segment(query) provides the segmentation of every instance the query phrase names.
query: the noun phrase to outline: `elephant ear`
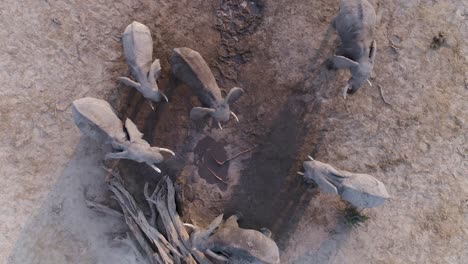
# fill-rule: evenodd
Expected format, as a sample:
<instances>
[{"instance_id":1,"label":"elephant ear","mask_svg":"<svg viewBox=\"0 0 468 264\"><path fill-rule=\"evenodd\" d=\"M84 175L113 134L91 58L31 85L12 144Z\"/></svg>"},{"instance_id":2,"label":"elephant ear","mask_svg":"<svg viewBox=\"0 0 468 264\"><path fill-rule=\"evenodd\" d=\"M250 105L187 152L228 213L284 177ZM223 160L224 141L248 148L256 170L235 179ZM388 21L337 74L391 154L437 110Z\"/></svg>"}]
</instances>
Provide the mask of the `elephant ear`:
<instances>
[{"instance_id":1,"label":"elephant ear","mask_svg":"<svg viewBox=\"0 0 468 264\"><path fill-rule=\"evenodd\" d=\"M375 61L377 49L377 45L375 40L373 40L371 44L370 49L369 56L371 63L374 63Z\"/></svg>"},{"instance_id":2,"label":"elephant ear","mask_svg":"<svg viewBox=\"0 0 468 264\"><path fill-rule=\"evenodd\" d=\"M324 191L331 194L338 194L338 190L336 186L334 185L329 181L321 176L319 176L314 179L319 188Z\"/></svg>"},{"instance_id":3,"label":"elephant ear","mask_svg":"<svg viewBox=\"0 0 468 264\"><path fill-rule=\"evenodd\" d=\"M125 127L129 136L131 144L132 143L136 143L136 142L140 143L143 142L147 144L148 144L145 140L141 139L143 138L143 133L140 132L135 124L128 118L127 118L125 122Z\"/></svg>"},{"instance_id":4,"label":"elephant ear","mask_svg":"<svg viewBox=\"0 0 468 264\"><path fill-rule=\"evenodd\" d=\"M225 97L225 102L229 105L233 103L239 99L245 92L242 88L237 87L233 87L229 92L226 98Z\"/></svg>"},{"instance_id":5,"label":"elephant ear","mask_svg":"<svg viewBox=\"0 0 468 264\"><path fill-rule=\"evenodd\" d=\"M334 55L332 61L334 66L339 69L350 68L357 66L359 66L359 63L356 62L343 56L338 56Z\"/></svg>"},{"instance_id":6,"label":"elephant ear","mask_svg":"<svg viewBox=\"0 0 468 264\"><path fill-rule=\"evenodd\" d=\"M215 109L211 108L198 107L195 107L191 110L190 114L190 118L193 120L197 120L202 118L209 114L214 113L215 111Z\"/></svg>"},{"instance_id":7,"label":"elephant ear","mask_svg":"<svg viewBox=\"0 0 468 264\"><path fill-rule=\"evenodd\" d=\"M148 74L148 80L154 85L156 85L156 82L158 78L159 78L161 74L161 70L160 61L161 60L157 59L151 64L150 71Z\"/></svg>"},{"instance_id":8,"label":"elephant ear","mask_svg":"<svg viewBox=\"0 0 468 264\"><path fill-rule=\"evenodd\" d=\"M131 143L132 142L134 142L140 139L142 139L143 135L138 129L136 125L133 123L131 119L127 118L125 122L125 127L129 135Z\"/></svg>"}]
</instances>

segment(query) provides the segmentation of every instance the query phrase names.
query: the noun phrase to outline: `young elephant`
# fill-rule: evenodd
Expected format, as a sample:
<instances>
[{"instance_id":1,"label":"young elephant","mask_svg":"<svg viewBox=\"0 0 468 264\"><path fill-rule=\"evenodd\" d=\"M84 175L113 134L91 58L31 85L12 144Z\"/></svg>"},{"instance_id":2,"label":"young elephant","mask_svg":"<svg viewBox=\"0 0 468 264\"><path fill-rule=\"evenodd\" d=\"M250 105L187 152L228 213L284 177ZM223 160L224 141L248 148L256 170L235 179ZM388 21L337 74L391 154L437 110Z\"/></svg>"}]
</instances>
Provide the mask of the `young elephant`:
<instances>
[{"instance_id":1,"label":"young elephant","mask_svg":"<svg viewBox=\"0 0 468 264\"><path fill-rule=\"evenodd\" d=\"M334 56L332 62L335 68L341 69L346 68L350 69L352 76L348 81L343 93L344 99L348 94L352 94L358 90L366 81L371 85L369 78L373 69L376 55L376 41L372 39L374 34L374 30L376 22L376 14L372 5L367 0L341 0L339 14L334 20L334 24L342 43L339 53L341 56Z\"/></svg>"},{"instance_id":2,"label":"young elephant","mask_svg":"<svg viewBox=\"0 0 468 264\"><path fill-rule=\"evenodd\" d=\"M231 114L239 123L239 120L235 114L230 110L230 105L239 99L244 93L243 89L236 87L232 88L224 100L221 94L221 91L210 69L205 61L199 53L189 48L174 48L170 61L174 75L192 88L202 103L209 107L195 107L191 110L190 115L191 118L196 120L202 118L208 114L218 122L218 126L222 129L221 122L227 122Z\"/></svg>"},{"instance_id":3,"label":"young elephant","mask_svg":"<svg viewBox=\"0 0 468 264\"><path fill-rule=\"evenodd\" d=\"M329 165L315 160L309 156L310 161L305 161L303 165L306 173L300 173L298 174L303 175L306 180L313 180L319 187L321 189L326 192L339 195L345 200L359 208L369 208L381 205L390 197L383 183L371 176L366 174L358 174L336 169Z\"/></svg>"},{"instance_id":4,"label":"young elephant","mask_svg":"<svg viewBox=\"0 0 468 264\"><path fill-rule=\"evenodd\" d=\"M160 152L166 152L175 155L173 151L165 148L151 147L149 143L142 139L143 135L138 129L134 123L128 118L125 122L125 129L128 134L128 138L124 130L122 123L108 102L98 99L88 97L74 101L72 105L72 115L76 125L83 133L99 142L107 143L111 143L114 148L122 151L117 153L109 153L105 155L105 159L128 159L140 162L144 162L160 173L162 171L154 165L163 161L165 159Z\"/></svg>"},{"instance_id":5,"label":"young elephant","mask_svg":"<svg viewBox=\"0 0 468 264\"><path fill-rule=\"evenodd\" d=\"M238 214L230 217L223 223L223 215L220 215L210 224L206 230L200 230L199 228L189 224L184 225L194 229L190 236L193 249L201 251L209 255L214 258L231 263L257 263L259 262L272 264L280 262L279 254L279 250L276 244L271 238L271 232L264 228L261 232L254 230L240 228L237 222L239 218Z\"/></svg>"},{"instance_id":6,"label":"young elephant","mask_svg":"<svg viewBox=\"0 0 468 264\"><path fill-rule=\"evenodd\" d=\"M159 77L161 72L161 67L158 58L152 63L153 49L153 43L150 31L145 25L134 21L133 23L127 26L122 38L125 56L128 64L134 77L136 78L137 82L125 77L119 77L118 80L127 85L135 88L146 98L155 102L159 102L162 96L167 101L168 101L167 97L159 90L156 81Z\"/></svg>"}]
</instances>

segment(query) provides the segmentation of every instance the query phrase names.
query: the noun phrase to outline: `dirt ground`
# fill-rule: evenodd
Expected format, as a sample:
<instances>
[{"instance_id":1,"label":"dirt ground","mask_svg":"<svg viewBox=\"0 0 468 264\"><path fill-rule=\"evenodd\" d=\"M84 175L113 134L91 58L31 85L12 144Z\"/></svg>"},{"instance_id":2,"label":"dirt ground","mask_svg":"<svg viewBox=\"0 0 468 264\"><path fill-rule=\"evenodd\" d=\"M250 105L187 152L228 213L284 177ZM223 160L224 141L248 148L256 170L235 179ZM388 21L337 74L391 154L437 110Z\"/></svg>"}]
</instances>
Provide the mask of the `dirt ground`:
<instances>
[{"instance_id":1,"label":"dirt ground","mask_svg":"<svg viewBox=\"0 0 468 264\"><path fill-rule=\"evenodd\" d=\"M101 168L103 152L91 139L81 136L71 119L70 105L73 100L88 96L106 99L118 110L122 118L131 117L152 145L174 149L178 155L160 167L178 182L181 211L185 220L204 226L222 211L227 215L240 211L245 216L240 226L248 228L270 227L280 248L282 263L465 263L468 258L468 62L468 2L460 0L372 1L379 16L376 39L378 45L377 62L372 79L374 87L366 86L345 101L340 94L350 73L327 70L326 61L340 44L330 24L338 9L338 1L307 1L177 0L24 1L2 0L0 4L0 79L4 82L0 94L0 180L0 263L137 263L136 257L125 243L120 242L126 231L125 223L118 219L96 213L85 206L85 199L106 203L111 200L103 181L105 173ZM242 122L229 122L222 131L208 121L191 122L188 118L189 109L198 103L188 88L172 77L168 61L172 48L184 46L199 51L208 62L222 88L243 87L247 93L232 107ZM345 205L339 198L322 193L313 185L308 185L296 174L307 154L345 170L371 174L385 183L393 198L382 207L364 210L370 219L359 228L351 228L345 223L343 215ZM117 77L129 74L119 39L125 27L134 20L146 24L153 33L155 58L159 58L164 72L159 84L171 102L158 104L155 112L136 91L115 82ZM160 176L145 165L125 161L118 163L121 173L134 193L139 196L144 181L154 185ZM252 150L219 167L212 157L221 160L247 149ZM431 42L440 32L444 33L447 41L441 47L431 48ZM381 98L376 84L381 84L388 106ZM223 181L216 179L207 168L212 169Z\"/></svg>"}]
</instances>

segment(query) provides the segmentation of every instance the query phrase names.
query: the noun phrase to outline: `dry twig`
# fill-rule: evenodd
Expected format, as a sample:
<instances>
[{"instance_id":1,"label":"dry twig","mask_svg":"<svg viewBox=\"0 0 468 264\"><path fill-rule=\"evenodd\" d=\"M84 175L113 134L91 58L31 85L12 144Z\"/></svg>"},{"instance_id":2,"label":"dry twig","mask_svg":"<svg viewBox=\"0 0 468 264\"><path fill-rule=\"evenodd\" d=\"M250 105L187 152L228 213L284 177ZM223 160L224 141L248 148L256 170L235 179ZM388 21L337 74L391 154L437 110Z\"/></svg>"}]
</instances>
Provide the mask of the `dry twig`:
<instances>
[{"instance_id":1,"label":"dry twig","mask_svg":"<svg viewBox=\"0 0 468 264\"><path fill-rule=\"evenodd\" d=\"M220 177L212 170L208 167L207 167L209 171L210 171L213 176L214 176L220 181L226 184L228 183L226 182Z\"/></svg>"},{"instance_id":2,"label":"dry twig","mask_svg":"<svg viewBox=\"0 0 468 264\"><path fill-rule=\"evenodd\" d=\"M60 20L56 18L52 18L52 22L55 23L55 24L60 26L61 25L63 24L59 21Z\"/></svg>"},{"instance_id":3,"label":"dry twig","mask_svg":"<svg viewBox=\"0 0 468 264\"><path fill-rule=\"evenodd\" d=\"M171 178L167 178L166 182L167 186L167 205L168 211L173 223L176 230L184 246L190 251L191 247L189 239L190 238L178 214L176 209L175 194L175 190L174 185L170 179ZM201 264L212 264L204 255L204 254L198 251L191 251L193 258L189 258L187 263L196 263L194 258Z\"/></svg>"},{"instance_id":4,"label":"dry twig","mask_svg":"<svg viewBox=\"0 0 468 264\"><path fill-rule=\"evenodd\" d=\"M110 208L106 206L89 200L85 200L87 207L99 212L109 215L117 217L122 217L123 219L124 215L122 213L116 210Z\"/></svg>"},{"instance_id":5,"label":"dry twig","mask_svg":"<svg viewBox=\"0 0 468 264\"><path fill-rule=\"evenodd\" d=\"M137 241L144 251L150 263L155 264L157 264L164 263L162 259L157 255L155 255L153 250L150 244L149 244L140 228L138 226L135 220L130 216L126 210L122 207L125 216L125 220L129 228L135 237Z\"/></svg>"},{"instance_id":6,"label":"dry twig","mask_svg":"<svg viewBox=\"0 0 468 264\"><path fill-rule=\"evenodd\" d=\"M250 148L246 150L242 151L239 153L221 162L222 161L218 161L211 153L212 158L220 165L224 165L225 163L234 159L240 156L241 155L251 151L255 148L253 147Z\"/></svg>"},{"instance_id":7,"label":"dry twig","mask_svg":"<svg viewBox=\"0 0 468 264\"><path fill-rule=\"evenodd\" d=\"M384 103L390 106L394 106L386 100L383 93L383 89L381 85L379 84L377 84L378 88L379 88L379 92L380 96Z\"/></svg>"},{"instance_id":8,"label":"dry twig","mask_svg":"<svg viewBox=\"0 0 468 264\"><path fill-rule=\"evenodd\" d=\"M181 257L184 259L184 263L187 263L186 258L189 258L189 251L183 244L179 239L179 235L172 221L167 205L167 201L163 191L160 191L156 198L155 204L158 211L168 238L169 242L175 246L181 253L185 257Z\"/></svg>"},{"instance_id":9,"label":"dry twig","mask_svg":"<svg viewBox=\"0 0 468 264\"><path fill-rule=\"evenodd\" d=\"M144 196L147 201L148 204L150 209L151 214L149 222L152 226L156 226L156 211L155 207L153 203L149 202L150 197L148 191L148 184L146 181L144 188Z\"/></svg>"},{"instance_id":10,"label":"dry twig","mask_svg":"<svg viewBox=\"0 0 468 264\"><path fill-rule=\"evenodd\" d=\"M390 43L390 47L393 48L396 52L400 52L398 51L402 48L401 47L395 44L387 34L387 38Z\"/></svg>"}]
</instances>

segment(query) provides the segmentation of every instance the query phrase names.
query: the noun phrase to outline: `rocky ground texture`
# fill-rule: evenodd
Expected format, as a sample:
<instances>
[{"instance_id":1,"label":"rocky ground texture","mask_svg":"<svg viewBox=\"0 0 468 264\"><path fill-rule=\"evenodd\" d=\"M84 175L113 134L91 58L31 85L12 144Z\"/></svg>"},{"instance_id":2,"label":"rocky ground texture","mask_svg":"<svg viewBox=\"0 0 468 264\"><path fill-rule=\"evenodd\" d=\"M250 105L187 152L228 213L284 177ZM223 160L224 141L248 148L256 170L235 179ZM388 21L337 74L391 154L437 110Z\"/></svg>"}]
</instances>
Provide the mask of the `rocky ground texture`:
<instances>
[{"instance_id":1,"label":"rocky ground texture","mask_svg":"<svg viewBox=\"0 0 468 264\"><path fill-rule=\"evenodd\" d=\"M379 16L376 38L378 47L377 62L372 80L374 87L366 86L344 101L340 94L350 73L327 70L326 61L340 44L330 23L338 9L338 1L234 0L180 0L176 1L148 0L97 1L5 0L0 2L0 79L4 81L0 94L0 180L0 263L136 263L136 258L127 244L121 242L127 230L124 221L97 213L86 207L86 199L109 204L110 199L101 167L103 152L91 139L81 136L71 119L70 103L88 95L108 100L119 112L121 118L130 117L153 145L171 148L179 154L160 167L177 181L181 211L185 220L204 226L222 211L228 214L240 211L244 216L241 226L248 228L269 227L280 247L282 263L463 263L468 257L468 125L467 2L459 0L371 1ZM188 88L172 77L168 60L173 47L190 47L203 55L224 90L237 86L244 88L247 94L232 107L242 122L229 122L222 132L207 120L192 123L188 117L189 108L199 104ZM330 196L307 184L296 174L307 155L345 170L370 174L384 182L393 198L381 207L363 211L370 218L361 227L351 228L344 219L345 204L338 197ZM120 39L123 29L134 20L145 24L152 30L155 57L161 59L163 74L159 84L169 97L170 103L157 104L154 112L143 97L130 88L116 82L117 76L129 76ZM137 197L145 181L155 185L160 176L145 165L124 161L118 164L122 174ZM212 157L222 160L248 149L249 151L219 167ZM382 101L379 85L387 102ZM210 168L222 181L212 175Z\"/></svg>"}]
</instances>

